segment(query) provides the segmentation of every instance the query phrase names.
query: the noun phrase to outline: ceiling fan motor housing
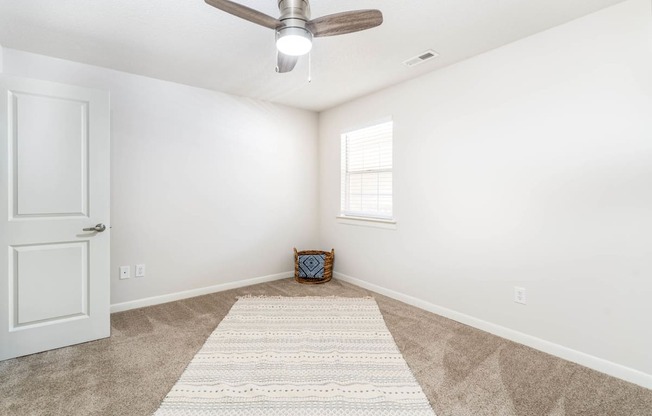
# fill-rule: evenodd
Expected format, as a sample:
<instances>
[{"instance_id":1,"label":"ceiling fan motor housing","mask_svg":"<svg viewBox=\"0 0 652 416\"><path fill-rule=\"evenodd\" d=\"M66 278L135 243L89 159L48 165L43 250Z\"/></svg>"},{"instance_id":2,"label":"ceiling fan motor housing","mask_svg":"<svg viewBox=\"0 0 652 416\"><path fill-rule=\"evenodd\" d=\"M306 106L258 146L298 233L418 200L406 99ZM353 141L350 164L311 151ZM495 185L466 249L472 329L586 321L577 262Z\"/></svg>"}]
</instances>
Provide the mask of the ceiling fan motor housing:
<instances>
[{"instance_id":1,"label":"ceiling fan motor housing","mask_svg":"<svg viewBox=\"0 0 652 416\"><path fill-rule=\"evenodd\" d=\"M278 5L281 15L279 19L284 25L284 27L299 27L304 28L306 27L306 23L310 18L310 4L305 0L279 0Z\"/></svg>"}]
</instances>

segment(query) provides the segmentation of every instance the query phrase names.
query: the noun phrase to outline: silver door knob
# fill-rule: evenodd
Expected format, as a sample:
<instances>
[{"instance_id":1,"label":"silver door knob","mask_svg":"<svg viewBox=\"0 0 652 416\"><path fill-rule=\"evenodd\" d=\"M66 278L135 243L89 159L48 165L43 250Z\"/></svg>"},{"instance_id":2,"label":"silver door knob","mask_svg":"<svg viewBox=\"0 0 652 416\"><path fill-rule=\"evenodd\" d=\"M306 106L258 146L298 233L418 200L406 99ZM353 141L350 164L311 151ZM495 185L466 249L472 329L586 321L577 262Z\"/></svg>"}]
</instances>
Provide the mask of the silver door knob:
<instances>
[{"instance_id":1,"label":"silver door knob","mask_svg":"<svg viewBox=\"0 0 652 416\"><path fill-rule=\"evenodd\" d=\"M102 232L106 230L106 226L104 224L100 223L93 227L85 228L84 227L83 231L89 231L98 232Z\"/></svg>"}]
</instances>

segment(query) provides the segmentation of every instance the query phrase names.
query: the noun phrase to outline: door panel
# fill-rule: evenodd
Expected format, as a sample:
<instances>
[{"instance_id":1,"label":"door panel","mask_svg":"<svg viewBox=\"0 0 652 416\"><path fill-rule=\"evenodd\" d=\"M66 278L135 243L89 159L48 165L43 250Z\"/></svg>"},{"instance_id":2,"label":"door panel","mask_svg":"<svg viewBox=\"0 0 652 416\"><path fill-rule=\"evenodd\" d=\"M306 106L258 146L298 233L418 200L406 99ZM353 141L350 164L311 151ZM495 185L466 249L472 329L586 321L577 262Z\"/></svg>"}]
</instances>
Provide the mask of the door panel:
<instances>
[{"instance_id":1,"label":"door panel","mask_svg":"<svg viewBox=\"0 0 652 416\"><path fill-rule=\"evenodd\" d=\"M14 254L10 266L14 278L12 299L15 304L13 310L15 315L10 324L10 329L46 322L56 323L71 317L83 316L88 314L88 241L59 244L53 244L13 247Z\"/></svg>"},{"instance_id":2,"label":"door panel","mask_svg":"<svg viewBox=\"0 0 652 416\"><path fill-rule=\"evenodd\" d=\"M42 81L0 76L0 360L65 346L109 336L109 255L110 240L109 217L109 96L105 92ZM107 224L107 230L101 233L81 231L98 223Z\"/></svg>"},{"instance_id":3,"label":"door panel","mask_svg":"<svg viewBox=\"0 0 652 416\"><path fill-rule=\"evenodd\" d=\"M13 141L13 155L15 166L11 180L15 197L14 216L87 215L88 198L87 194L88 160L87 133L89 129L87 115L88 103L59 98L17 93L10 93L10 114L15 116L9 120L9 128Z\"/></svg>"}]
</instances>

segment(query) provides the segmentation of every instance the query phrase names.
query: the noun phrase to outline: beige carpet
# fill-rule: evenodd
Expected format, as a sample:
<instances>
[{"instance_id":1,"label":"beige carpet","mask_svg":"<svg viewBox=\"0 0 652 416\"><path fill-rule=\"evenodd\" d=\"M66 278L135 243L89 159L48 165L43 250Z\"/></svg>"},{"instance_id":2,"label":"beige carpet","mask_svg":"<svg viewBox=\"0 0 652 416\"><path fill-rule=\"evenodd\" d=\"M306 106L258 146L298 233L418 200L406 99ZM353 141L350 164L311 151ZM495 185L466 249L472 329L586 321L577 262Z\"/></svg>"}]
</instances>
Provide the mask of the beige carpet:
<instances>
[{"instance_id":1,"label":"beige carpet","mask_svg":"<svg viewBox=\"0 0 652 416\"><path fill-rule=\"evenodd\" d=\"M323 295L352 296L374 295L389 329L438 416L455 415L620 416L652 416L652 391L607 376L370 292L335 280L320 286L300 285L288 279L112 315L112 338L11 360L0 363L0 415L124 415L128 416L151 415L177 380L186 366L238 297L249 294L290 296Z\"/></svg>"}]
</instances>

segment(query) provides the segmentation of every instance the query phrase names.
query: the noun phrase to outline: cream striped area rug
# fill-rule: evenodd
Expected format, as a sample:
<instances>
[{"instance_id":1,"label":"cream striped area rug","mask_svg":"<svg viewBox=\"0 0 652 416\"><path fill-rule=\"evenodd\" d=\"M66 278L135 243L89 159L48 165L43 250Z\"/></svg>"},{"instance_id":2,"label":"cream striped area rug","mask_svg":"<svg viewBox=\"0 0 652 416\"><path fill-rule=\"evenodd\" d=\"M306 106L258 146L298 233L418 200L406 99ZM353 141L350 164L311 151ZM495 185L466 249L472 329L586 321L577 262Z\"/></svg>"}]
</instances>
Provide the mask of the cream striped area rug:
<instances>
[{"instance_id":1,"label":"cream striped area rug","mask_svg":"<svg viewBox=\"0 0 652 416\"><path fill-rule=\"evenodd\" d=\"M161 405L155 416L202 416L206 415L245 416L367 416L434 416L432 409L397 347L373 298L306 297L302 298L276 297L247 297L239 299L193 359Z\"/></svg>"}]
</instances>

